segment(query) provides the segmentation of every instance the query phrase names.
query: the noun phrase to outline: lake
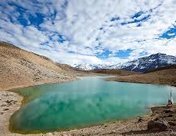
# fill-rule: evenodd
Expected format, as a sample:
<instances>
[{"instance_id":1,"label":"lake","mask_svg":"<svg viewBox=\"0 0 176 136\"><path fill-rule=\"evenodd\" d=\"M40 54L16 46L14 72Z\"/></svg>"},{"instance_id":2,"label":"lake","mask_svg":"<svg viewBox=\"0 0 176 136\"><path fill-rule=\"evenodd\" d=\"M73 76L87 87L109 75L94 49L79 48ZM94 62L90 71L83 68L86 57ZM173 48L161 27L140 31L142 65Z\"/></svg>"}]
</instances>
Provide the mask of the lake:
<instances>
[{"instance_id":1,"label":"lake","mask_svg":"<svg viewBox=\"0 0 176 136\"><path fill-rule=\"evenodd\" d=\"M19 94L25 97L25 104L22 105L21 109L12 116L10 120L10 125L12 130L18 132L28 133L44 131L49 131L62 130L74 128L84 127L97 124L103 123L108 121L119 120L127 119L146 114L150 112L150 108L149 107L162 104L166 104L169 97L170 90L171 92L172 90L174 99L176 99L176 89L175 87L159 85L144 84L128 83L109 81L104 80L104 77L94 76L96 77L84 77L79 80L66 83L54 84L48 84L31 87L28 88L18 89Z\"/></svg>"}]
</instances>

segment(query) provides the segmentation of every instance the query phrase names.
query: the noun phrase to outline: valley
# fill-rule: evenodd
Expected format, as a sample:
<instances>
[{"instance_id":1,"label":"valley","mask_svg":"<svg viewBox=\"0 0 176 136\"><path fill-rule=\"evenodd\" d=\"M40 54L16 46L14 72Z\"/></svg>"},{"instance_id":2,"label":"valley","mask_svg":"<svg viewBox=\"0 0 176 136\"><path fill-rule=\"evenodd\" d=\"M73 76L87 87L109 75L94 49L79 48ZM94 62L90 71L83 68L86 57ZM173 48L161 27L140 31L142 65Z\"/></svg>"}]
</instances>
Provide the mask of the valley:
<instances>
[{"instance_id":1,"label":"valley","mask_svg":"<svg viewBox=\"0 0 176 136\"><path fill-rule=\"evenodd\" d=\"M175 65L171 65L167 63L164 68L163 65L157 69L150 68L147 72L143 73L140 71L129 71L122 69L106 69L82 70L68 66L69 65L55 63L47 58L30 52L25 51L7 43L0 43L0 76L1 74L0 83L0 101L1 105L0 114L0 129L1 135L14 136L20 136L24 134L20 134L12 133L9 129L9 121L14 112L18 110L25 101L25 100L22 96L17 94L16 91L20 88L36 86L38 88L36 85L46 84L53 83L63 83L68 82L79 79L79 77L90 76L114 76L110 78L109 77L107 82L111 81L114 85L117 83L112 81L118 81L119 86L121 82L129 82L153 84L159 84L175 86L176 84L176 80L175 75L176 69ZM117 121L115 120L110 122L99 124L93 126L65 131L58 132L56 131L44 133L39 133L36 135L72 135L129 135L136 135L136 133L140 135L154 135L159 132L151 132L146 131L148 122L156 116L151 116L150 112L149 114L134 118ZM36 97L29 97L29 101L33 99L40 96L40 92L42 89L39 89L40 91L36 90ZM171 134L175 134L175 132L162 131L158 133L161 135ZM104 82L101 86L106 88L106 84ZM140 118L142 118L142 122L138 122ZM89 82L92 86L94 82ZM158 110L156 106L155 112ZM26 95L29 95L28 91ZM35 135L37 134L29 134L31 135Z\"/></svg>"},{"instance_id":2,"label":"valley","mask_svg":"<svg viewBox=\"0 0 176 136\"><path fill-rule=\"evenodd\" d=\"M0 136L176 136L176 13L175 0L69 0L0 0Z\"/></svg>"}]
</instances>

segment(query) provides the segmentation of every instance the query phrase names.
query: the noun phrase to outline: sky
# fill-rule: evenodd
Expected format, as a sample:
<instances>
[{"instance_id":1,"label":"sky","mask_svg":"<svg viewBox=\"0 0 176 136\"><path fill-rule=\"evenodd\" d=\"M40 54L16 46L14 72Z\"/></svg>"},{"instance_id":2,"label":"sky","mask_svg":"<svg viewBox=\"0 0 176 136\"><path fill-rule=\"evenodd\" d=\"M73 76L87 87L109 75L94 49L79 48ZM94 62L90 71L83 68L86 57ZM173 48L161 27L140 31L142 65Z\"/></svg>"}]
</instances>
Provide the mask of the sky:
<instances>
[{"instance_id":1,"label":"sky","mask_svg":"<svg viewBox=\"0 0 176 136\"><path fill-rule=\"evenodd\" d=\"M0 0L0 41L8 42L28 51L34 52L48 57L54 61L71 65L78 64L116 64L121 63L141 57L156 53L163 53L176 56L176 0Z\"/></svg>"}]
</instances>

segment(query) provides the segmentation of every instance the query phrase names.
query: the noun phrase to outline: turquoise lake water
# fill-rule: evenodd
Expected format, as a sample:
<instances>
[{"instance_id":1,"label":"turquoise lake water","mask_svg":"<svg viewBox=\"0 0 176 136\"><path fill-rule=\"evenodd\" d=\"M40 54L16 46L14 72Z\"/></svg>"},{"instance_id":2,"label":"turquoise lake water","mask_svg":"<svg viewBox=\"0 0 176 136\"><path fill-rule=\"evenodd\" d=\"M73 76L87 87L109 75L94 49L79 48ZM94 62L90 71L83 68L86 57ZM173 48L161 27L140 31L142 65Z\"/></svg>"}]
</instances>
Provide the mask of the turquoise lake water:
<instances>
[{"instance_id":1,"label":"turquoise lake water","mask_svg":"<svg viewBox=\"0 0 176 136\"><path fill-rule=\"evenodd\" d=\"M166 104L169 97L170 90L171 92L172 90L174 99L176 100L176 88L170 86L154 85L147 84L125 83L110 81L106 81L101 77L84 77L79 80L67 83L57 84L48 84L32 87L17 90L20 94L24 96L27 104L24 104L19 111L16 112L12 117L10 121L13 130L22 132L29 133L33 131L50 131L67 129L88 126L101 123L108 121L117 120L127 119L148 113L150 111L150 107L155 105Z\"/></svg>"}]
</instances>

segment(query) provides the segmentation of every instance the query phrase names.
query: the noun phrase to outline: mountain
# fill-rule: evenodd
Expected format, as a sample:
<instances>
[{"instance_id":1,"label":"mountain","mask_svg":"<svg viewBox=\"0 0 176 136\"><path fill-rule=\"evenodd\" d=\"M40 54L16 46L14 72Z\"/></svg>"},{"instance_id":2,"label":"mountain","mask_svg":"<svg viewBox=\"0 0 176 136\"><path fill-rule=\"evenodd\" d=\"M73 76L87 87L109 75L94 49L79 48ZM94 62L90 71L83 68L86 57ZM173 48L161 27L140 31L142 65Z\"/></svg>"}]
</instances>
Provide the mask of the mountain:
<instances>
[{"instance_id":1,"label":"mountain","mask_svg":"<svg viewBox=\"0 0 176 136\"><path fill-rule=\"evenodd\" d=\"M96 64L88 64L84 63L82 64L74 64L73 67L80 70L85 70L88 71L90 70L103 69L108 67L106 65Z\"/></svg>"},{"instance_id":2,"label":"mountain","mask_svg":"<svg viewBox=\"0 0 176 136\"><path fill-rule=\"evenodd\" d=\"M149 56L140 58L132 61L127 62L123 64L110 65L104 64L76 64L72 66L78 69L85 70L93 70L110 69L120 69L129 71L140 72L147 72L157 68L164 67L171 65L176 64L176 57L174 56L164 54L160 53L156 53L158 54L153 54Z\"/></svg>"},{"instance_id":3,"label":"mountain","mask_svg":"<svg viewBox=\"0 0 176 136\"><path fill-rule=\"evenodd\" d=\"M75 69L90 71L90 70L94 70L109 69L119 69L120 67L120 65L119 64L115 65L101 64L75 64L71 66L75 68L77 68Z\"/></svg>"},{"instance_id":4,"label":"mountain","mask_svg":"<svg viewBox=\"0 0 176 136\"><path fill-rule=\"evenodd\" d=\"M81 70L87 70L87 71L95 69L100 69L102 68L97 65L89 64L73 64L75 65L71 65L75 68Z\"/></svg>"},{"instance_id":5,"label":"mountain","mask_svg":"<svg viewBox=\"0 0 176 136\"><path fill-rule=\"evenodd\" d=\"M25 51L10 44L0 42L0 90L7 90L12 88L28 86L37 84L53 82L61 82L71 80L76 77L75 76L73 70L69 66L55 63L45 57L29 52Z\"/></svg>"},{"instance_id":6,"label":"mountain","mask_svg":"<svg viewBox=\"0 0 176 136\"><path fill-rule=\"evenodd\" d=\"M130 61L122 65L121 68L122 69L130 71L141 72L148 72L155 69L163 67L166 67L170 65L176 64L176 57L174 56L164 54L160 53L156 53L158 54L153 54L149 56L140 58L136 60Z\"/></svg>"}]
</instances>

